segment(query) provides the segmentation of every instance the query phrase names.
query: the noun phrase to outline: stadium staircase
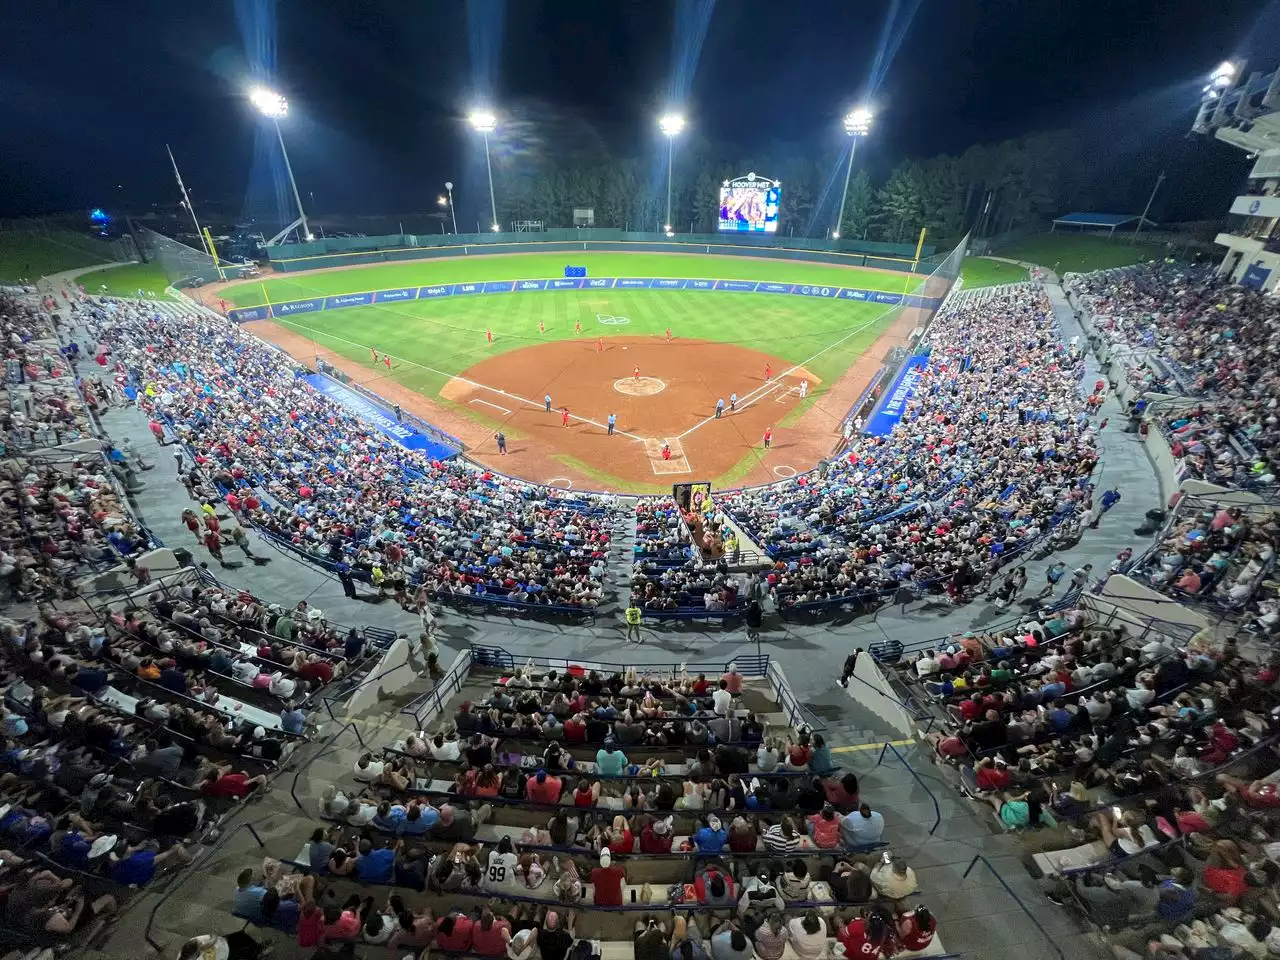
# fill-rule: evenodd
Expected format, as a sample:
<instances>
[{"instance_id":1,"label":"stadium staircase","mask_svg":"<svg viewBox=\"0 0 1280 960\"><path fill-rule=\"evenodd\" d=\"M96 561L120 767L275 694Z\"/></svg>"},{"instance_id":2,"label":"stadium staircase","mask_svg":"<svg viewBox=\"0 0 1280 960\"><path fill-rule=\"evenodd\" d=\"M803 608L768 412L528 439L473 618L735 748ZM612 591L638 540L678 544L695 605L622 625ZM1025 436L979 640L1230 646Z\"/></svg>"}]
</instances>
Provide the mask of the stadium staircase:
<instances>
[{"instance_id":1,"label":"stadium staircase","mask_svg":"<svg viewBox=\"0 0 1280 960\"><path fill-rule=\"evenodd\" d=\"M615 527L605 574L602 600L597 609L597 616L605 617L620 616L628 603L630 594L630 584L637 540L637 524L634 501L628 500L619 505L624 512Z\"/></svg>"}]
</instances>

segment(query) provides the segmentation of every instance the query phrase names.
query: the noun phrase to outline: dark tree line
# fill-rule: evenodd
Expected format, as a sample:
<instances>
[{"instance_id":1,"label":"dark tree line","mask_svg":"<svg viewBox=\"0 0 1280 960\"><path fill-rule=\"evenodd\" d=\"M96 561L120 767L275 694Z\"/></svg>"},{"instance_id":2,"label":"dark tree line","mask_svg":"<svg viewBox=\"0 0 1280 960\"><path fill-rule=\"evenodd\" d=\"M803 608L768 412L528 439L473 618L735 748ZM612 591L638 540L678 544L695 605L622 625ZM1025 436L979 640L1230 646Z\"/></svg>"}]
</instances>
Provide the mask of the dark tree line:
<instances>
[{"instance_id":1,"label":"dark tree line","mask_svg":"<svg viewBox=\"0 0 1280 960\"><path fill-rule=\"evenodd\" d=\"M846 238L913 243L921 226L928 228L931 243L957 239L968 229L986 236L1029 225L1059 211L1078 189L1078 141L1064 133L1049 133L972 147L960 155L905 160L883 177L873 177L856 158L840 233ZM548 227L572 226L574 208L593 208L595 226L646 231L659 229L666 217L666 164L655 161L580 154L558 162L524 158L494 167L499 221L508 226L512 220L540 220ZM753 171L783 182L780 236L825 237L834 224L844 180L844 161L838 156L810 157L797 148L757 157L722 156L710 144L693 138L677 145L671 217L677 232L714 233L721 181Z\"/></svg>"}]
</instances>

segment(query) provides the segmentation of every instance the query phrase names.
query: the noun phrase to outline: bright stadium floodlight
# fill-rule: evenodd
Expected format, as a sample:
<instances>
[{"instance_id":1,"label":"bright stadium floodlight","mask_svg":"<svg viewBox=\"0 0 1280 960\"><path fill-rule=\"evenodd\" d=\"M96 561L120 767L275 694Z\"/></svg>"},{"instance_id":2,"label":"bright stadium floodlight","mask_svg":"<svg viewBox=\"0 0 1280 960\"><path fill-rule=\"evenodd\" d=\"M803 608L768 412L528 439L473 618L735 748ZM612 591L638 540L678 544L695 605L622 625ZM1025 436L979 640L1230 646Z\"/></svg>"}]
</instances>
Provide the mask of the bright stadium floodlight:
<instances>
[{"instance_id":1,"label":"bright stadium floodlight","mask_svg":"<svg viewBox=\"0 0 1280 960\"><path fill-rule=\"evenodd\" d=\"M454 233L455 237L458 233L456 215L456 208L454 204L452 191L453 187L453 182L446 182L445 186L447 193L447 205L450 211L451 216L453 223ZM441 197L440 201L442 205L446 203L445 198Z\"/></svg>"},{"instance_id":2,"label":"bright stadium floodlight","mask_svg":"<svg viewBox=\"0 0 1280 960\"><path fill-rule=\"evenodd\" d=\"M841 197L841 202L835 228L832 232L832 239L839 239L851 176L852 168L858 140L868 135L873 115L870 109L864 106L853 109L844 117L843 124L845 133L852 138L844 188Z\"/></svg>"},{"instance_id":3,"label":"bright stadium floodlight","mask_svg":"<svg viewBox=\"0 0 1280 960\"><path fill-rule=\"evenodd\" d=\"M288 176L299 214L300 236L306 241L312 241L314 237L309 228L280 128L278 120L288 114L288 102L284 96L267 88L259 86L250 89L248 96L250 101L260 113L272 120L276 130Z\"/></svg>"},{"instance_id":4,"label":"bright stadium floodlight","mask_svg":"<svg viewBox=\"0 0 1280 960\"><path fill-rule=\"evenodd\" d=\"M673 229L671 225L673 152L674 138L683 131L686 121L683 115L673 112L668 112L658 119L661 132L668 137L668 184L665 233L669 236L673 236Z\"/></svg>"},{"instance_id":5,"label":"bright stadium floodlight","mask_svg":"<svg viewBox=\"0 0 1280 960\"><path fill-rule=\"evenodd\" d=\"M1226 89L1234 83L1238 70L1237 64L1231 61L1224 61L1210 76L1210 86L1217 90Z\"/></svg>"},{"instance_id":6,"label":"bright stadium floodlight","mask_svg":"<svg viewBox=\"0 0 1280 960\"><path fill-rule=\"evenodd\" d=\"M448 203L446 197L442 196L438 196L437 201L438 205L442 207L447 207Z\"/></svg>"},{"instance_id":7,"label":"bright stadium floodlight","mask_svg":"<svg viewBox=\"0 0 1280 960\"><path fill-rule=\"evenodd\" d=\"M469 114L468 121L475 130L483 134L486 162L491 200L492 231L496 232L500 230L496 214L496 202L494 192L491 161L489 152L488 135L496 129L497 119L495 114L487 110L475 110Z\"/></svg>"}]
</instances>

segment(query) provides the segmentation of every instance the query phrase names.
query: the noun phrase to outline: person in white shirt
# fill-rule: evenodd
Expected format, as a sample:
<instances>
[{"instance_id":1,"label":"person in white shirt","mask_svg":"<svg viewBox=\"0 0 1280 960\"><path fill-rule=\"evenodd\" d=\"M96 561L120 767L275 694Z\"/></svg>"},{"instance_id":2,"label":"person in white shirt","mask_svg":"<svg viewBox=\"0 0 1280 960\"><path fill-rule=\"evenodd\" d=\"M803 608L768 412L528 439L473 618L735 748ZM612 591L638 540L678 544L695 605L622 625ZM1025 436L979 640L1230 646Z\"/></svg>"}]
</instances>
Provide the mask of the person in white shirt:
<instances>
[{"instance_id":1,"label":"person in white shirt","mask_svg":"<svg viewBox=\"0 0 1280 960\"><path fill-rule=\"evenodd\" d=\"M255 678L259 675L260 671L259 667L251 661L247 660L236 661L232 665L232 675L236 680L247 684L251 684Z\"/></svg>"},{"instance_id":2,"label":"person in white shirt","mask_svg":"<svg viewBox=\"0 0 1280 960\"><path fill-rule=\"evenodd\" d=\"M353 776L356 781L369 783L373 782L382 776L386 766L385 762L378 760L374 760L370 754L363 754L356 762L353 772Z\"/></svg>"},{"instance_id":3,"label":"person in white shirt","mask_svg":"<svg viewBox=\"0 0 1280 960\"><path fill-rule=\"evenodd\" d=\"M297 685L296 681L280 672L276 672L271 677L269 688L271 693L284 699L288 699L292 697L296 690Z\"/></svg>"},{"instance_id":4,"label":"person in white shirt","mask_svg":"<svg viewBox=\"0 0 1280 960\"><path fill-rule=\"evenodd\" d=\"M517 889L516 867L519 859L514 846L509 836L503 836L496 848L489 853L483 880L484 889L496 893L510 893Z\"/></svg>"},{"instance_id":5,"label":"person in white shirt","mask_svg":"<svg viewBox=\"0 0 1280 960\"><path fill-rule=\"evenodd\" d=\"M918 676L923 677L934 674L938 671L938 663L933 650L928 650L917 659L915 663L915 668Z\"/></svg>"},{"instance_id":6,"label":"person in white shirt","mask_svg":"<svg viewBox=\"0 0 1280 960\"><path fill-rule=\"evenodd\" d=\"M1125 690L1126 699L1130 709L1135 711L1143 710L1154 701L1156 694L1149 675L1143 675L1138 678L1139 686Z\"/></svg>"},{"instance_id":7,"label":"person in white shirt","mask_svg":"<svg viewBox=\"0 0 1280 960\"><path fill-rule=\"evenodd\" d=\"M444 761L456 761L460 758L461 749L460 742L455 739L448 739L441 733L437 733L430 741L429 749L432 757L437 760Z\"/></svg>"},{"instance_id":8,"label":"person in white shirt","mask_svg":"<svg viewBox=\"0 0 1280 960\"><path fill-rule=\"evenodd\" d=\"M806 910L803 916L790 919L786 924L788 940L800 960L820 960L828 955L828 941L825 923L815 910Z\"/></svg>"},{"instance_id":9,"label":"person in white shirt","mask_svg":"<svg viewBox=\"0 0 1280 960\"><path fill-rule=\"evenodd\" d=\"M712 695L715 714L719 716L728 716L732 709L733 697L727 689L727 681L722 679L717 690Z\"/></svg>"}]
</instances>

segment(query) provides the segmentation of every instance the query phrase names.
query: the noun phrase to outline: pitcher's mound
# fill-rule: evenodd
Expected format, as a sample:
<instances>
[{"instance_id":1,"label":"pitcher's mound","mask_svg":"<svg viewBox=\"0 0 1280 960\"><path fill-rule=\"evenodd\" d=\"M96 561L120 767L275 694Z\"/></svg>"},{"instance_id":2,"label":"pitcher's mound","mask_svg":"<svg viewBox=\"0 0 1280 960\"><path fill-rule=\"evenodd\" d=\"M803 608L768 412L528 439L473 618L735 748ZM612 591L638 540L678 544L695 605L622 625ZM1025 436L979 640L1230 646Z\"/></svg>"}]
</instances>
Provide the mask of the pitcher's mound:
<instances>
[{"instance_id":1,"label":"pitcher's mound","mask_svg":"<svg viewBox=\"0 0 1280 960\"><path fill-rule=\"evenodd\" d=\"M628 377L615 380L612 387L616 392L630 396L651 396L660 393L666 389L666 383L661 379L650 377Z\"/></svg>"}]
</instances>

